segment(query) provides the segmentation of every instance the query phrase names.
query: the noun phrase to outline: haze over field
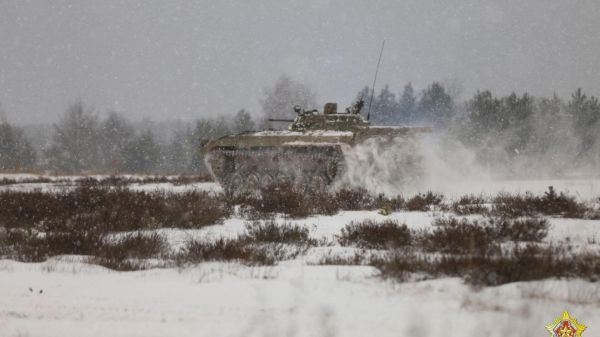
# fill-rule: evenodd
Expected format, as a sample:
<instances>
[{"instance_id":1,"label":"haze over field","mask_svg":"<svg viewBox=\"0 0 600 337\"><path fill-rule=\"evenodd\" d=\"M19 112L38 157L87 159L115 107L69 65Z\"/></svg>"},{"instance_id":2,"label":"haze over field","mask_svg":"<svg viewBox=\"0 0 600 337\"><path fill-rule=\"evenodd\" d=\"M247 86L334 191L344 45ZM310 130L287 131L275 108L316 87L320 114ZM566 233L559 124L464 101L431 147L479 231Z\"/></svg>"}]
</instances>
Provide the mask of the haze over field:
<instances>
[{"instance_id":1,"label":"haze over field","mask_svg":"<svg viewBox=\"0 0 600 337\"><path fill-rule=\"evenodd\" d=\"M596 0L465 0L443 1L401 0L261 0L257 1L159 0L0 0L0 336L358 336L537 336L565 326L555 319L568 309L580 335L586 323L585 337L600 336L600 81L600 2ZM386 47L378 68L382 40Z\"/></svg>"},{"instance_id":2,"label":"haze over field","mask_svg":"<svg viewBox=\"0 0 600 337\"><path fill-rule=\"evenodd\" d=\"M256 114L260 109L261 88L272 84L283 72L314 87L320 101L337 101L343 106L349 105L361 87L371 83L381 40L387 40L378 82L397 89L410 81L419 90L436 80L451 80L463 88L463 99L469 98L478 88L491 90L496 95L527 92L548 97L554 92L566 100L578 86L594 97L600 94L600 79L597 75L599 46L595 43L600 23L600 5L595 1L480 1L427 2L419 1L279 1L241 2L151 1L138 2L118 1L87 2L75 1L9 1L0 2L0 101L10 122L19 124L55 122L70 100L80 97L104 112L112 108L134 120L149 117L156 119L187 119L233 113L243 107Z\"/></svg>"}]
</instances>

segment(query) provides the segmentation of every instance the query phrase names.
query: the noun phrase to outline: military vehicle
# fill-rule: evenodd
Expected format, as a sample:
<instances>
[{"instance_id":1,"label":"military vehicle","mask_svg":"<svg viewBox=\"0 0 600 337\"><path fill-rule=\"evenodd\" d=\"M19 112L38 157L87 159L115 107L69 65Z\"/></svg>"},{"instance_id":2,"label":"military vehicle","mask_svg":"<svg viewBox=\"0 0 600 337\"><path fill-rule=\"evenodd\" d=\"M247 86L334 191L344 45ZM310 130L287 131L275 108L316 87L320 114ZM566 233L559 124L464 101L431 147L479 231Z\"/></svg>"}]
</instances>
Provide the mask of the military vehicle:
<instances>
[{"instance_id":1,"label":"military vehicle","mask_svg":"<svg viewBox=\"0 0 600 337\"><path fill-rule=\"evenodd\" d=\"M225 188L237 193L247 190L257 191L270 185L286 183L295 189L304 193L311 191L324 191L342 177L346 169L345 153L369 139L375 138L383 145L397 137L418 141L421 133L427 133L433 130L428 127L391 127L373 126L359 114L364 102L360 100L351 108L347 108L343 113L337 113L337 103L326 103L321 114L316 110L306 110L296 105L293 110L299 115L293 120L270 120L280 122L292 122L287 130L250 131L222 137L213 141L203 141L201 148L206 163L215 179ZM418 171L418 152L407 156L406 165L413 165Z\"/></svg>"}]
</instances>

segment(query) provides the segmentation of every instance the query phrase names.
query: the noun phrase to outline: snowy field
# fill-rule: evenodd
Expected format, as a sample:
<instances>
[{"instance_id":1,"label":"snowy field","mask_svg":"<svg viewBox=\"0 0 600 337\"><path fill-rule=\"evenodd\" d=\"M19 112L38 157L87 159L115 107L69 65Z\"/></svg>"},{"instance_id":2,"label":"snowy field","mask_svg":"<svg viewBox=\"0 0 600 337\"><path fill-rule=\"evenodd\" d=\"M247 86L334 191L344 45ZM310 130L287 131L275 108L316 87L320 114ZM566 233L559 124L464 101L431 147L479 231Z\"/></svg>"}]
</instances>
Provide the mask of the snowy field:
<instances>
[{"instance_id":1,"label":"snowy field","mask_svg":"<svg viewBox=\"0 0 600 337\"><path fill-rule=\"evenodd\" d=\"M298 258L269 267L250 267L235 263L205 263L190 267L127 272L116 272L99 266L83 263L79 256L61 256L42 263L24 263L0 259L0 336L449 336L547 336L545 325L552 323L566 310L581 323L588 326L583 337L600 336L600 284L576 279L510 283L497 287L473 288L457 278L401 283L382 280L377 269L366 266L319 266L313 264L323 255L349 250L338 245L312 248ZM396 219L414 229L429 229L433 218L445 215L434 212L396 212L384 217L375 211L343 211L331 216L317 216L292 221L309 227L312 238L332 240L349 221ZM441 192L450 198L468 193L492 195L500 191L544 193L550 185L558 191L568 191L582 201L589 202L600 195L598 180L571 180L567 181L522 181L474 183ZM575 249L600 250L600 220L549 218L551 227L544 243L569 242ZM235 214L222 224L195 230L160 229L175 250L190 238L236 237L245 230L244 220ZM169 183L128 186L133 189L150 191L158 189L177 191L196 189L221 192L215 183L197 183L176 186ZM39 188L46 191L73 187L64 181L59 183L24 183L2 186L3 189L29 190ZM1 175L0 179L25 179L39 176Z\"/></svg>"}]
</instances>

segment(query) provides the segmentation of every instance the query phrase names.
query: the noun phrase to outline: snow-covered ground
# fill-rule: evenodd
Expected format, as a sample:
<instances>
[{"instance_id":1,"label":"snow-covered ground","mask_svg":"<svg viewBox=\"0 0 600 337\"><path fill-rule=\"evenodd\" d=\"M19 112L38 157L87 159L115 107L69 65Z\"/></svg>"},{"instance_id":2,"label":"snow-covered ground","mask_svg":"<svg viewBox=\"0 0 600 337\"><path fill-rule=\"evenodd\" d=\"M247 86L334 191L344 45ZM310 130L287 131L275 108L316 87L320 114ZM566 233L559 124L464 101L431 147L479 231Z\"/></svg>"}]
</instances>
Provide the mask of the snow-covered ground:
<instances>
[{"instance_id":1,"label":"snow-covered ground","mask_svg":"<svg viewBox=\"0 0 600 337\"><path fill-rule=\"evenodd\" d=\"M277 267L246 267L235 264L208 263L184 270L173 269L120 273L85 264L52 260L39 264L28 264L6 261L0 262L0 335L5 336L413 336L545 336L544 325L552 323L565 309L589 327L585 335L597 337L600 332L600 308L598 304L598 285L580 281L550 281L510 284L499 287L475 290L465 285L458 278L399 284L381 281L376 277L377 271L368 267L308 266L300 260L280 263Z\"/></svg>"},{"instance_id":2,"label":"snow-covered ground","mask_svg":"<svg viewBox=\"0 0 600 337\"><path fill-rule=\"evenodd\" d=\"M316 266L311 264L319 255L343 249L337 246L314 248L298 259L282 262L273 267L249 267L234 263L207 263L183 269L159 269L131 272L114 272L102 267L83 263L77 257L63 256L41 263L22 263L0 259L0 336L424 336L547 336L545 325L552 323L566 310L581 323L587 325L584 337L600 336L600 284L576 280L553 280L509 284L498 287L475 289L454 278L418 282L398 283L380 280L376 268L360 266ZM427 228L438 214L430 212L398 212L386 217L375 212L342 212L332 216L318 216L292 221L309 227L312 237L333 239L349 221L367 219L396 219L412 228ZM499 191L543 193L551 185L558 191L568 190L586 200L599 195L593 190L598 181L570 181L501 182L478 186L468 186L468 193L491 195ZM547 242L569 241L573 246L596 250L600 249L600 221L552 218ZM244 220L235 216L221 224L196 230L160 229L174 249L190 238L234 237L245 230ZM172 190L191 188L219 191L218 185L209 183L176 186L167 183L130 187L136 189L153 190L157 188ZM466 193L461 189L456 196Z\"/></svg>"}]
</instances>

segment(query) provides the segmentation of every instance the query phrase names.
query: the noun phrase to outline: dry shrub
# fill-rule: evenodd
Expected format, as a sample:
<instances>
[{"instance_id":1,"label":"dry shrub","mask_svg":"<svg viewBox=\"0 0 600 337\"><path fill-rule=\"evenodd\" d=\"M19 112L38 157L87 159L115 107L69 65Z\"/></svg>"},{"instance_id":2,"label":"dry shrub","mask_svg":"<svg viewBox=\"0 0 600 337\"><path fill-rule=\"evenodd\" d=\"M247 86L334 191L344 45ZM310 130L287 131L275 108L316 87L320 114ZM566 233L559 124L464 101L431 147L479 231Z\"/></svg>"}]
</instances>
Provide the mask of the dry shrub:
<instances>
[{"instance_id":1,"label":"dry shrub","mask_svg":"<svg viewBox=\"0 0 600 337\"><path fill-rule=\"evenodd\" d=\"M393 211L403 210L405 206L405 200L401 195L390 197L380 194L376 196L372 195L365 189L350 190L345 188L335 192L313 192L305 194L293 189L291 185L286 182L277 186L272 186L262 189L257 193L235 193L229 189L223 193L222 200L230 209L239 204L243 216L248 220L269 219L275 214L285 214L293 218L303 218L314 215L332 215L342 210L377 210L387 206Z\"/></svg>"},{"instance_id":2,"label":"dry shrub","mask_svg":"<svg viewBox=\"0 0 600 337\"><path fill-rule=\"evenodd\" d=\"M568 196L562 192L557 195L552 186L550 186L549 191L544 193L544 196L538 199L536 207L539 212L549 215L561 215L568 218L583 218L588 208L584 204L576 201L575 197L571 196Z\"/></svg>"},{"instance_id":3,"label":"dry shrub","mask_svg":"<svg viewBox=\"0 0 600 337\"><path fill-rule=\"evenodd\" d=\"M440 273L438 269L434 258L418 253L410 249L398 249L382 256L373 256L369 261L370 265L378 269L381 273L381 277L385 279L390 279L401 282L405 282L412 276L418 274L420 280L426 280L438 276Z\"/></svg>"},{"instance_id":4,"label":"dry shrub","mask_svg":"<svg viewBox=\"0 0 600 337\"><path fill-rule=\"evenodd\" d=\"M67 255L82 255L92 257L92 262L117 270L134 270L143 269L143 264L139 259L162 258L167 258L169 249L166 239L158 233L129 233L116 238L112 237L106 232L94 226L88 222L80 219L70 224L68 230L40 233L31 229L26 230L17 228L8 230L8 236L4 248L0 247L0 254L18 261L27 262L42 262L54 256Z\"/></svg>"},{"instance_id":5,"label":"dry shrub","mask_svg":"<svg viewBox=\"0 0 600 337\"><path fill-rule=\"evenodd\" d=\"M99 255L104 258L123 259L139 259L162 258L169 250L168 242L164 236L156 232L146 233L137 232L133 233L126 233L104 243L98 251Z\"/></svg>"},{"instance_id":6,"label":"dry shrub","mask_svg":"<svg viewBox=\"0 0 600 337\"><path fill-rule=\"evenodd\" d=\"M274 265L279 261L295 258L310 246L324 245L326 242L310 238L308 228L287 223L279 224L272 219L264 222L260 221L247 222L245 233L234 239L221 238L213 241L188 240L176 259L180 266L189 263L195 264L207 261L237 261L249 265Z\"/></svg>"},{"instance_id":7,"label":"dry shrub","mask_svg":"<svg viewBox=\"0 0 600 337\"><path fill-rule=\"evenodd\" d=\"M176 258L178 265L182 266L186 264L196 264L207 261L236 261L248 265L259 265L270 266L275 265L279 257L281 257L284 249L281 245L264 246L249 244L243 240L229 239L221 238L215 241L207 242L196 240L188 240Z\"/></svg>"},{"instance_id":8,"label":"dry shrub","mask_svg":"<svg viewBox=\"0 0 600 337\"><path fill-rule=\"evenodd\" d=\"M417 243L424 251L451 254L484 254L498 249L497 243L505 241L536 242L541 242L547 235L550 226L548 220L539 218L532 218L516 220L510 219L500 219L474 220L470 221L466 219L459 220L455 218L436 218L433 223L434 227L433 231L422 231L415 233Z\"/></svg>"},{"instance_id":9,"label":"dry shrub","mask_svg":"<svg viewBox=\"0 0 600 337\"><path fill-rule=\"evenodd\" d=\"M14 228L8 229L6 244L3 254L18 261L27 262L42 262L53 256L70 254L79 255L93 255L104 242L104 232L98 229L88 222L82 219L79 219L71 223L68 230L43 233L31 228L27 229Z\"/></svg>"},{"instance_id":10,"label":"dry shrub","mask_svg":"<svg viewBox=\"0 0 600 337\"><path fill-rule=\"evenodd\" d=\"M599 253L565 254L559 249L551 247L544 248L533 245L528 245L524 248L516 247L510 251L502 253L497 256L476 256L469 261L471 268L466 279L470 284L491 286L514 282L539 280L550 278L583 278L594 282L600 275L600 257Z\"/></svg>"},{"instance_id":11,"label":"dry shrub","mask_svg":"<svg viewBox=\"0 0 600 337\"><path fill-rule=\"evenodd\" d=\"M339 254L333 254L330 252L320 257L320 258L316 264L319 265L352 265L350 266L368 264L369 258L370 255L364 250L356 250L351 256Z\"/></svg>"},{"instance_id":12,"label":"dry shrub","mask_svg":"<svg viewBox=\"0 0 600 337\"><path fill-rule=\"evenodd\" d=\"M506 240L520 242L540 242L547 236L550 225L549 220L542 218L527 218L514 220L503 218L505 219L496 219L492 218L487 220L488 225L494 229L495 235L495 240Z\"/></svg>"},{"instance_id":13,"label":"dry shrub","mask_svg":"<svg viewBox=\"0 0 600 337\"><path fill-rule=\"evenodd\" d=\"M129 233L112 240L106 238L103 244L93 253L94 257L89 261L95 264L101 265L110 269L122 271L128 271L148 269L150 266L143 260L150 259L164 259L168 258L169 252L169 246L165 237L155 232L147 234L138 232L134 233ZM158 266L165 266L168 265L164 262Z\"/></svg>"},{"instance_id":14,"label":"dry shrub","mask_svg":"<svg viewBox=\"0 0 600 337\"><path fill-rule=\"evenodd\" d=\"M476 196L472 194L460 197L459 199L452 203L451 208L450 206L451 211L457 215L463 215L484 214L488 213L488 209L485 205L486 201L482 196Z\"/></svg>"},{"instance_id":15,"label":"dry shrub","mask_svg":"<svg viewBox=\"0 0 600 337\"><path fill-rule=\"evenodd\" d=\"M316 246L318 244L317 240L309 238L309 229L303 226L288 224L290 223L279 224L273 219L264 222L260 221L248 222L246 224L246 233L241 236L240 239L245 241L259 243L272 243L295 244Z\"/></svg>"},{"instance_id":16,"label":"dry shrub","mask_svg":"<svg viewBox=\"0 0 600 337\"><path fill-rule=\"evenodd\" d=\"M375 196L369 193L369 191L361 188L362 189L342 189L336 192L331 197L336 200L340 209L349 211L370 210L376 210L385 207L389 207L391 211L399 211L405 208L405 199L400 195L390 197L383 194L379 194Z\"/></svg>"},{"instance_id":17,"label":"dry shrub","mask_svg":"<svg viewBox=\"0 0 600 337\"><path fill-rule=\"evenodd\" d=\"M406 203L406 208L410 211L427 211L431 210L432 206L441 206L442 200L443 200L443 196L430 191L425 194L420 193L416 195L409 199Z\"/></svg>"},{"instance_id":18,"label":"dry shrub","mask_svg":"<svg viewBox=\"0 0 600 337\"><path fill-rule=\"evenodd\" d=\"M352 190L343 189L335 193L334 197L340 205L340 208L344 210L376 210L384 208L388 209L391 211L401 211L405 209L406 205L405 198L401 195L391 196L387 196L384 194L378 194L377 196L371 195L366 189Z\"/></svg>"},{"instance_id":19,"label":"dry shrub","mask_svg":"<svg viewBox=\"0 0 600 337\"><path fill-rule=\"evenodd\" d=\"M545 192L544 196L536 196L529 192L522 194L517 194L501 193L493 199L492 215L514 218L518 217L533 216L538 216L539 214L552 215L558 215L570 218L583 218L588 210L584 204L579 202L573 197L563 193L557 194L551 186L548 192Z\"/></svg>"},{"instance_id":20,"label":"dry shrub","mask_svg":"<svg viewBox=\"0 0 600 337\"><path fill-rule=\"evenodd\" d=\"M411 243L411 232L405 224L400 225L397 221L387 220L379 223L370 219L359 222L351 222L342 229L340 235L336 237L342 246L351 246L368 249L388 249L412 244Z\"/></svg>"},{"instance_id":21,"label":"dry shrub","mask_svg":"<svg viewBox=\"0 0 600 337\"><path fill-rule=\"evenodd\" d=\"M340 209L349 211L360 210L372 209L373 201L373 197L366 189L360 188L358 189L342 189L336 192L331 197L338 202Z\"/></svg>"},{"instance_id":22,"label":"dry shrub","mask_svg":"<svg viewBox=\"0 0 600 337\"><path fill-rule=\"evenodd\" d=\"M436 218L433 223L435 228L430 232L420 232L417 240L422 249L427 252L434 252L454 254L464 254L483 253L494 247L491 245L495 238L493 228L483 225L476 220L472 221L465 219L459 220L455 218L445 219L447 218Z\"/></svg>"},{"instance_id":23,"label":"dry shrub","mask_svg":"<svg viewBox=\"0 0 600 337\"><path fill-rule=\"evenodd\" d=\"M221 199L230 209L234 206L239 205L245 209L245 214L250 214L252 220L260 218L267 219L278 213L285 214L293 218L304 218L313 215L319 214L332 215L337 213L340 209L336 199L330 194L326 192L321 192L305 194L295 190L290 183L285 183L278 186L273 185L262 189L257 193L241 193L237 194L226 190Z\"/></svg>"},{"instance_id":24,"label":"dry shrub","mask_svg":"<svg viewBox=\"0 0 600 337\"><path fill-rule=\"evenodd\" d=\"M558 249L551 247L543 248L530 244L523 248L515 247L508 251L498 251L488 254L460 255L453 255L445 254L440 257L428 256L408 250L398 250L385 255L372 257L369 263L380 270L383 278L390 278L401 282L416 274L422 279L445 276L463 278L467 283L478 286L495 286L507 283L540 280L550 278L582 278L592 281L597 280L600 275L600 253L588 253L571 255L565 254Z\"/></svg>"},{"instance_id":25,"label":"dry shrub","mask_svg":"<svg viewBox=\"0 0 600 337\"><path fill-rule=\"evenodd\" d=\"M73 191L66 191L58 193L44 193L40 191L26 192L6 191L0 192L0 221L6 228L28 228L41 224L45 230L60 230L73 220L83 218L95 226L101 227L108 231L130 231L139 229L165 227L186 228L199 228L221 222L230 213L219 199L207 192L199 191L190 191L182 193L169 193L165 191L156 191L152 192L134 191L124 188L101 188L82 186Z\"/></svg>"},{"instance_id":26,"label":"dry shrub","mask_svg":"<svg viewBox=\"0 0 600 337\"><path fill-rule=\"evenodd\" d=\"M536 210L535 206L536 202L536 197L529 192L522 194L513 194L502 192L493 198L492 214L498 216L512 218L531 216L536 215Z\"/></svg>"},{"instance_id":27,"label":"dry shrub","mask_svg":"<svg viewBox=\"0 0 600 337\"><path fill-rule=\"evenodd\" d=\"M63 177L65 178L55 177L52 178L41 176L33 178L17 179L4 178L0 180L0 186L19 184L34 184L45 183L60 184L79 185L91 187L108 186L114 186L121 187L136 184L170 183L174 185L186 185L194 183L206 182L210 182L214 181L211 175L207 174L191 175L167 176L114 176L114 175L102 177L82 176L81 177L75 176L71 178Z\"/></svg>"},{"instance_id":28,"label":"dry shrub","mask_svg":"<svg viewBox=\"0 0 600 337\"><path fill-rule=\"evenodd\" d=\"M0 186L4 186L18 184L25 184L42 183L46 183L67 182L64 180L57 180L59 181L48 179L50 178L42 177L33 178L17 179L11 179L4 177L6 178L1 179L0 182Z\"/></svg>"}]
</instances>

